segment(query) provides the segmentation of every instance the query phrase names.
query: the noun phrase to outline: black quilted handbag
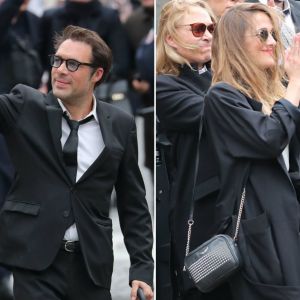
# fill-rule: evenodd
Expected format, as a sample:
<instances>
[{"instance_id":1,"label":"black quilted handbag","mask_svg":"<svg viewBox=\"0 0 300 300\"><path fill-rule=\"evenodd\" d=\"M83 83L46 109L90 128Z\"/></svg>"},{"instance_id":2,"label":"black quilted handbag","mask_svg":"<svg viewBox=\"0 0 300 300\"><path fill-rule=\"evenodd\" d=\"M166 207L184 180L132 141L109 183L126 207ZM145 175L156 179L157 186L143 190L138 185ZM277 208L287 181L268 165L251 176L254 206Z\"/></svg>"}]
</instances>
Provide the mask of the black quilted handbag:
<instances>
[{"instance_id":1,"label":"black quilted handbag","mask_svg":"<svg viewBox=\"0 0 300 300\"><path fill-rule=\"evenodd\" d=\"M220 234L213 237L189 253L185 258L185 268L197 288L203 293L209 292L220 285L236 272L241 267L241 259L237 245L234 239L227 235Z\"/></svg>"}]
</instances>

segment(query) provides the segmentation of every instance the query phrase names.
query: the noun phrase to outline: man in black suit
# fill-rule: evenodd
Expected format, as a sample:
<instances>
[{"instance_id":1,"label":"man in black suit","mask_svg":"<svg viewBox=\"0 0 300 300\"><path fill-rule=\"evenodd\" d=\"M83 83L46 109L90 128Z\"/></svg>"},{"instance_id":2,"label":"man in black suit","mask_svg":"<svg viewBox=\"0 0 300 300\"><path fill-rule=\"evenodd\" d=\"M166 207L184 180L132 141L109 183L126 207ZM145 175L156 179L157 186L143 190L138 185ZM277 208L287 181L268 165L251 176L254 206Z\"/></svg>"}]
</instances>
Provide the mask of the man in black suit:
<instances>
[{"instance_id":1,"label":"man in black suit","mask_svg":"<svg viewBox=\"0 0 300 300\"><path fill-rule=\"evenodd\" d=\"M110 68L112 59L110 49L95 32L75 26L68 26L60 37L56 39L55 55L51 56L53 91L46 96L36 90L23 85L18 85L7 95L0 95L0 130L4 135L16 170L13 183L0 214L0 262L12 269L14 277L14 292L15 300L83 300L111 300L110 289L113 262L112 239L112 224L109 216L109 206L112 189L116 189L120 223L131 262L129 281L132 287L131 298L136 299L137 288L142 288L148 300L153 298L152 288L153 261L151 256L152 242L151 220L145 198L144 186L137 163L136 133L134 119L111 105L96 100L93 94L94 87L102 82Z\"/></svg>"}]
</instances>

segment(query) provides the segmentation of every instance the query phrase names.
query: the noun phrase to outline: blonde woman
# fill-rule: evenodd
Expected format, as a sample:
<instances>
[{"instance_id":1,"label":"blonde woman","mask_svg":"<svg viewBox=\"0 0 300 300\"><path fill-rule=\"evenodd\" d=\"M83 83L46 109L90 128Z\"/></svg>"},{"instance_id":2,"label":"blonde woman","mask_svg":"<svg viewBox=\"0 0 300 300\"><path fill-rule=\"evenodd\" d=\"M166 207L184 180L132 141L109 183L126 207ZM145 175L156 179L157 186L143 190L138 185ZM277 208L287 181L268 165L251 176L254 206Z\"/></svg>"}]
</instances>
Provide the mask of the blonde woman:
<instances>
[{"instance_id":1,"label":"blonde woman","mask_svg":"<svg viewBox=\"0 0 300 300\"><path fill-rule=\"evenodd\" d=\"M221 188L217 204L216 219L220 233L235 225L235 218L241 197L242 189L246 187L246 196L241 227L238 238L238 244L244 261L242 269L230 282L233 299L241 300L300 300L300 250L299 229L300 211L297 196L299 178L299 146L300 112L298 108L300 97L300 35L296 36L289 51L284 54L278 26L278 17L274 11L263 4L240 4L228 10L220 20L214 34L212 52L213 86L206 95L205 117L210 130L209 135L213 143L220 171ZM287 88L281 83L285 71L289 80Z\"/></svg>"},{"instance_id":2,"label":"blonde woman","mask_svg":"<svg viewBox=\"0 0 300 300\"><path fill-rule=\"evenodd\" d=\"M213 235L212 221L214 212L214 205L219 185L214 161L210 157L211 150L204 131L200 149L198 150L198 130L203 113L204 97L211 83L210 63L211 55L211 46L215 24L215 19L206 3L199 0L174 0L167 3L161 11L157 39L157 68L156 97L157 113L160 123L159 133L165 133L171 145L170 150L167 154L167 166L170 183L170 198L167 209L161 208L161 201L157 206L157 222L158 250L157 295L158 299L171 299L167 293L160 291L159 286L164 279L159 271L164 261L159 261L159 257L166 256L165 243L159 249L160 243L159 235L169 224L171 248L168 254L172 263L171 267L172 283L174 294L172 299L176 299L180 295L180 299L195 300L209 299L216 300L220 299L224 300L229 299L225 287L206 295L201 294L192 284L183 268L187 238L187 223L192 195L195 167L196 153L199 151L200 158L194 200L195 198L194 221L191 243L191 250Z\"/></svg>"}]
</instances>

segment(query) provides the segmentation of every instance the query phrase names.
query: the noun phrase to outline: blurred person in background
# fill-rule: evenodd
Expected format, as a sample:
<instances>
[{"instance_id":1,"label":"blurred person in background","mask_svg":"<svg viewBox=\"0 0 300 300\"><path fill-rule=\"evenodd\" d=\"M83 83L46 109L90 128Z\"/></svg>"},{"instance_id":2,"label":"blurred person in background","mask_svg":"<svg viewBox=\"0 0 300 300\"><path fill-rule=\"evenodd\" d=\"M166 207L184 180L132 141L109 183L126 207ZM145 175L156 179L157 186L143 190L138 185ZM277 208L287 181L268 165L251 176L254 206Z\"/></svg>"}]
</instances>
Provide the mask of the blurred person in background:
<instances>
[{"instance_id":1,"label":"blurred person in background","mask_svg":"<svg viewBox=\"0 0 300 300\"><path fill-rule=\"evenodd\" d=\"M40 20L38 17L27 10L29 0L4 0L0 5L0 89L0 93L9 92L17 83L21 83L29 85L35 88L39 87L41 79L42 71L39 54L40 36L40 29L41 25Z\"/></svg>"},{"instance_id":2,"label":"blurred person in background","mask_svg":"<svg viewBox=\"0 0 300 300\"><path fill-rule=\"evenodd\" d=\"M129 76L130 85L132 86L129 96L134 114L136 114L138 110L146 106L149 106L149 101L143 97L142 93L145 89L144 85L147 84L142 80L140 72L139 72L141 68L138 66L136 58L137 51L143 41L150 32L154 25L154 0L140 0L141 4L132 14L128 19L124 25L129 39L131 62L132 62L130 75ZM151 103L153 106L153 99L151 99ZM150 72L149 68L145 69ZM140 89L139 87L140 85L143 85ZM150 62L150 66L154 67L153 66ZM154 68L152 72L154 74Z\"/></svg>"},{"instance_id":3,"label":"blurred person in background","mask_svg":"<svg viewBox=\"0 0 300 300\"><path fill-rule=\"evenodd\" d=\"M299 146L300 114L299 108L300 94L300 34L296 35L291 48L285 52L281 39L278 15L275 11L260 3L255 4L245 3L231 8L222 16L215 30L212 45L212 59L213 83L205 98L204 118L209 129L207 133L212 143L218 167L220 171L220 191L215 210L216 232L233 234L242 194L245 187L245 198L237 242L243 263L241 270L229 279L230 287L234 300L299 300L300 296L299 191L300 191ZM289 80L286 88L283 84L282 79L285 71Z\"/></svg>"},{"instance_id":4,"label":"blurred person in background","mask_svg":"<svg viewBox=\"0 0 300 300\"><path fill-rule=\"evenodd\" d=\"M221 300L230 300L226 284L211 293L203 294L195 288L187 273L183 270L188 231L187 221L188 223L191 200L194 200L194 225L192 230L190 250L192 250L211 237L214 232L213 221L216 200L219 188L218 174L210 144L206 137L208 128L204 128L199 149L198 140L199 128L203 115L204 97L211 84L210 62L211 58L211 46L216 20L207 3L200 0L173 0L166 3L161 10L157 37L156 60L156 110L159 121L159 135L164 134L170 145L170 150L165 153L168 178L170 183L169 202L164 210L159 209L164 206L160 200L157 204L157 294L158 300L169 299L198 300L202 299ZM170 227L170 243L169 248L159 239L159 231L168 226ZM172 291L168 292L163 285L167 280L166 276L171 276ZM198 173L195 175L195 162L198 151L199 155ZM194 199L192 199L194 175L197 176ZM161 188L168 190L167 186Z\"/></svg>"},{"instance_id":5,"label":"blurred person in background","mask_svg":"<svg viewBox=\"0 0 300 300\"><path fill-rule=\"evenodd\" d=\"M154 0L140 0L141 4L132 14L125 23L125 28L129 38L132 61L133 61L132 70L129 77L131 89L129 95L134 114L141 115L144 119L145 155L145 166L150 169L153 174L154 168L154 154L153 156L154 147L154 80Z\"/></svg>"},{"instance_id":6,"label":"blurred person in background","mask_svg":"<svg viewBox=\"0 0 300 300\"><path fill-rule=\"evenodd\" d=\"M277 8L281 11L282 11L285 23L287 23L289 27L290 26L294 33L296 33L300 32L300 4L297 2L293 0L274 0L274 2Z\"/></svg>"},{"instance_id":7,"label":"blurred person in background","mask_svg":"<svg viewBox=\"0 0 300 300\"><path fill-rule=\"evenodd\" d=\"M101 3L106 6L118 10L120 19L122 23L125 23L128 18L131 14L133 10L133 5L130 0L100 0Z\"/></svg>"},{"instance_id":8,"label":"blurred person in background","mask_svg":"<svg viewBox=\"0 0 300 300\"><path fill-rule=\"evenodd\" d=\"M154 0L140 0L141 5L133 11L133 12L126 22L125 25L126 30L129 37L130 45L132 50L135 51L138 47L141 42L147 35L154 24Z\"/></svg>"},{"instance_id":9,"label":"blurred person in background","mask_svg":"<svg viewBox=\"0 0 300 300\"><path fill-rule=\"evenodd\" d=\"M145 160L144 164L152 173L151 179L153 178L154 166L154 98L154 32L153 27L141 43L136 52L136 71L134 79L132 81L132 85L135 91L140 94L140 99L142 102L141 107L138 111L138 114L144 118L144 130L145 152Z\"/></svg>"},{"instance_id":10,"label":"blurred person in background","mask_svg":"<svg viewBox=\"0 0 300 300\"><path fill-rule=\"evenodd\" d=\"M52 41L56 33L60 33L67 25L75 25L95 31L102 37L112 50L114 60L112 69L109 80L115 80L119 78L127 78L129 70L130 60L128 41L125 31L118 15L118 11L107 7L103 5L97 0L65 0L63 5L52 9L46 10L42 18L42 28L41 32L42 46L41 53L45 70L49 70L48 66L49 56L54 51Z\"/></svg>"}]
</instances>

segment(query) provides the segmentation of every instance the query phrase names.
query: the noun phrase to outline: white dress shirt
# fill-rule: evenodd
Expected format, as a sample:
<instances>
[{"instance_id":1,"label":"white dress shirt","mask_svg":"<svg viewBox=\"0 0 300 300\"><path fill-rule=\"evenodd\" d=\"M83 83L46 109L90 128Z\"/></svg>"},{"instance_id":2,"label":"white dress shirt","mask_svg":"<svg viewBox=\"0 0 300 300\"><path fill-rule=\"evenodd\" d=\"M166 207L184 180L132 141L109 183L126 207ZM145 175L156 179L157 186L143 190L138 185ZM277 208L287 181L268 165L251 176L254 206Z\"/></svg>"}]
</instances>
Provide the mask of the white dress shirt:
<instances>
[{"instance_id":1,"label":"white dress shirt","mask_svg":"<svg viewBox=\"0 0 300 300\"><path fill-rule=\"evenodd\" d=\"M288 144L284 150L283 150L282 154L285 164L285 165L287 169L288 172L290 167L289 162L289 146Z\"/></svg>"},{"instance_id":2,"label":"white dress shirt","mask_svg":"<svg viewBox=\"0 0 300 300\"><path fill-rule=\"evenodd\" d=\"M79 126L78 133L77 166L76 182L85 172L92 164L97 158L103 150L105 145L103 139L98 118L96 111L96 100L93 96L93 106L92 110L86 117L86 118L92 115L95 117L91 121L83 124ZM79 239L75 222L74 224L67 229L65 233L64 240L73 241L78 241ZM63 148L66 141L68 137L70 132L70 128L65 118L62 118L62 129L61 144ZM70 118L70 114L65 107L60 99L57 99L64 113L65 111Z\"/></svg>"}]
</instances>

